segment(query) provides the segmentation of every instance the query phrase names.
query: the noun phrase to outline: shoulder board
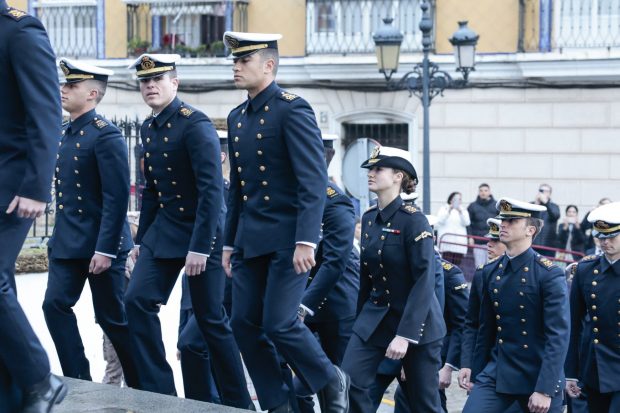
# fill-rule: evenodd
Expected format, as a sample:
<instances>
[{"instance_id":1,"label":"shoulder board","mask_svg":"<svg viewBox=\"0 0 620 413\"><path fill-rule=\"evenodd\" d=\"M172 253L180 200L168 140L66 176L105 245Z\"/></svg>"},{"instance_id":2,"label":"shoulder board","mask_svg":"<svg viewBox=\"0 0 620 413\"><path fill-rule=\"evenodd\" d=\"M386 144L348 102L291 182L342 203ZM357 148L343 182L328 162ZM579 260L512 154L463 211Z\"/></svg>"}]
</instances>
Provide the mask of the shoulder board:
<instances>
[{"instance_id":1,"label":"shoulder board","mask_svg":"<svg viewBox=\"0 0 620 413\"><path fill-rule=\"evenodd\" d=\"M331 198L332 198L338 195L338 192L330 186L327 186L327 190L326 192L328 197Z\"/></svg>"},{"instance_id":2,"label":"shoulder board","mask_svg":"<svg viewBox=\"0 0 620 413\"><path fill-rule=\"evenodd\" d=\"M466 283L464 283L454 287L454 290L459 290L466 289L468 288L468 284Z\"/></svg>"},{"instance_id":3,"label":"shoulder board","mask_svg":"<svg viewBox=\"0 0 620 413\"><path fill-rule=\"evenodd\" d=\"M98 118L97 118L92 121L92 122L95 127L100 130L108 126L108 124L105 120Z\"/></svg>"},{"instance_id":4,"label":"shoulder board","mask_svg":"<svg viewBox=\"0 0 620 413\"><path fill-rule=\"evenodd\" d=\"M585 262L592 261L596 260L599 256L597 255L589 255L584 257L578 262Z\"/></svg>"},{"instance_id":5,"label":"shoulder board","mask_svg":"<svg viewBox=\"0 0 620 413\"><path fill-rule=\"evenodd\" d=\"M449 271L454 267L454 265L450 263L442 261L442 266L444 270Z\"/></svg>"},{"instance_id":6,"label":"shoulder board","mask_svg":"<svg viewBox=\"0 0 620 413\"><path fill-rule=\"evenodd\" d=\"M550 260L547 258L543 256L538 256L537 258L537 262L547 269L551 269L551 268L555 267L554 263Z\"/></svg>"},{"instance_id":7,"label":"shoulder board","mask_svg":"<svg viewBox=\"0 0 620 413\"><path fill-rule=\"evenodd\" d=\"M500 259L503 256L501 255L499 256L498 256L479 266L478 269L481 269L488 265L489 265Z\"/></svg>"},{"instance_id":8,"label":"shoulder board","mask_svg":"<svg viewBox=\"0 0 620 413\"><path fill-rule=\"evenodd\" d=\"M418 211L415 207L409 204L403 204L401 207L401 209L407 212L412 214Z\"/></svg>"},{"instance_id":9,"label":"shoulder board","mask_svg":"<svg viewBox=\"0 0 620 413\"><path fill-rule=\"evenodd\" d=\"M280 98L286 101L291 102L300 97L296 95L285 91L282 91L280 95Z\"/></svg>"},{"instance_id":10,"label":"shoulder board","mask_svg":"<svg viewBox=\"0 0 620 413\"><path fill-rule=\"evenodd\" d=\"M14 7L10 7L5 11L7 16L12 18L17 21L21 20L23 18L29 14L21 10L13 8Z\"/></svg>"},{"instance_id":11,"label":"shoulder board","mask_svg":"<svg viewBox=\"0 0 620 413\"><path fill-rule=\"evenodd\" d=\"M183 116L187 118L189 118L194 112L193 110L186 107L182 107L179 109L179 113Z\"/></svg>"},{"instance_id":12,"label":"shoulder board","mask_svg":"<svg viewBox=\"0 0 620 413\"><path fill-rule=\"evenodd\" d=\"M413 240L416 242L417 242L425 238L430 237L432 238L433 234L427 231L423 231Z\"/></svg>"}]
</instances>

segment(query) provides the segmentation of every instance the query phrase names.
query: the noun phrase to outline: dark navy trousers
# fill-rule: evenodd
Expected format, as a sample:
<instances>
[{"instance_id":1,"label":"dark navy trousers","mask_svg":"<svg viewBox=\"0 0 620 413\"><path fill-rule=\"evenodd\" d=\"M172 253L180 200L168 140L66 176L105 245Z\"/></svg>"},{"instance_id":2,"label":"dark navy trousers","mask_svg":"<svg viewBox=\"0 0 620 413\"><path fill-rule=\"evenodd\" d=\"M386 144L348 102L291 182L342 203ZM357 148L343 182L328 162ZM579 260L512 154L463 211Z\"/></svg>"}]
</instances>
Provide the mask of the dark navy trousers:
<instances>
[{"instance_id":1,"label":"dark navy trousers","mask_svg":"<svg viewBox=\"0 0 620 413\"><path fill-rule=\"evenodd\" d=\"M180 315L179 336L177 347L180 353L180 358L183 380L185 398L218 404L222 404L214 378L208 346L202 334L191 309L186 310L181 310Z\"/></svg>"},{"instance_id":2,"label":"dark navy trousers","mask_svg":"<svg viewBox=\"0 0 620 413\"><path fill-rule=\"evenodd\" d=\"M315 322L311 321L306 321L306 325L315 335L319 340L320 344L329 360L336 366L340 366L342 362L347 345L352 333L352 328L355 318L351 317L347 319ZM299 408L302 413L314 413L314 405L311 391L304 387L299 379L295 378L294 383Z\"/></svg>"},{"instance_id":3,"label":"dark navy trousers","mask_svg":"<svg viewBox=\"0 0 620 413\"><path fill-rule=\"evenodd\" d=\"M292 264L294 249L281 250L270 254L249 259L243 259L241 250L236 249L232 255L233 290L232 327L253 383L262 409L272 409L285 403L295 389L290 389L280 363L278 353L283 357L305 387L315 394L325 386L335 373L335 369L311 331L298 318L297 311L307 284L308 273L296 274Z\"/></svg>"},{"instance_id":4,"label":"dark navy trousers","mask_svg":"<svg viewBox=\"0 0 620 413\"><path fill-rule=\"evenodd\" d=\"M153 257L153 253L146 245L142 245L125 297L125 302L132 344L133 356L137 366L140 389L165 394L176 394L172 370L166 359L158 314L160 304L166 304L180 271L185 263L185 258L162 259ZM221 250L216 248L207 261L206 271L196 276L188 277L188 281L194 314L197 323L208 346L216 381L220 390L223 404L236 407L247 408L251 402L247 388L239 351L234 339L222 304L225 282L221 267Z\"/></svg>"},{"instance_id":5,"label":"dark navy trousers","mask_svg":"<svg viewBox=\"0 0 620 413\"><path fill-rule=\"evenodd\" d=\"M43 380L51 370L47 356L17 300L14 275L16 259L32 224L32 220L18 218L15 213L9 215L5 213L7 206L0 206L0 401L0 412L21 412L21 402L22 392Z\"/></svg>"},{"instance_id":6,"label":"dark navy trousers","mask_svg":"<svg viewBox=\"0 0 620 413\"><path fill-rule=\"evenodd\" d=\"M441 411L438 389L438 372L441 361L440 353L443 340L439 339L433 342L421 345L409 345L407 352L402 361L407 380L402 382L398 376L399 383L406 391L407 396L411 402L411 409L417 413L437 413ZM374 385L379 365L385 357L386 347L372 345L363 341L355 332L349 342L342 365L343 370L351 377L350 400L350 413L370 413L376 411L375 404L370 395L370 389Z\"/></svg>"},{"instance_id":7,"label":"dark navy trousers","mask_svg":"<svg viewBox=\"0 0 620 413\"><path fill-rule=\"evenodd\" d=\"M91 380L89 364L78 328L77 320L73 308L81 296L86 281L89 282L96 320L112 343L122 365L125 381L129 387L138 387L136 368L132 358L128 325L123 300L126 282L125 269L127 253L120 253L112 262L110 268L101 274L89 273L90 258L84 259L63 259L53 258L53 250L50 251L48 284L43 303L43 310L48 328L54 343L64 375L68 377Z\"/></svg>"}]
</instances>

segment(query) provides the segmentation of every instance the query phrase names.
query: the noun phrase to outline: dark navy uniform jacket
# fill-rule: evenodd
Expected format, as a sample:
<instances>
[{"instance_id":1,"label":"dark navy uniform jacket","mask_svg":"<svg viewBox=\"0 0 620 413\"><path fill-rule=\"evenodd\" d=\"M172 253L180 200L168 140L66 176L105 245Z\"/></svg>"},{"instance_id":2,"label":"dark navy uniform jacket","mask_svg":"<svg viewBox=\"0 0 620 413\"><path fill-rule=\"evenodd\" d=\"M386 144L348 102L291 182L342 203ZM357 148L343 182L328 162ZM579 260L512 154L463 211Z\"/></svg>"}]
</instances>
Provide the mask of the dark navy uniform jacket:
<instances>
[{"instance_id":1,"label":"dark navy uniform jacket","mask_svg":"<svg viewBox=\"0 0 620 413\"><path fill-rule=\"evenodd\" d=\"M449 262L442 259L442 263L445 287L445 301L444 318L447 329L447 333L444 339L441 355L444 362L458 369L460 367L461 351L461 339L465 323L469 294L469 290L463 274L460 268Z\"/></svg>"},{"instance_id":2,"label":"dark navy uniform jacket","mask_svg":"<svg viewBox=\"0 0 620 413\"><path fill-rule=\"evenodd\" d=\"M311 270L308 281L308 285L301 302L305 306L314 312L314 316L308 315L307 320L312 322L341 320L355 316L357 298L359 290L359 256L356 250L352 247L355 224L355 215L352 202L339 187L333 184L328 184L321 234L321 239L317 247L315 267Z\"/></svg>"},{"instance_id":3,"label":"dark navy uniform jacket","mask_svg":"<svg viewBox=\"0 0 620 413\"><path fill-rule=\"evenodd\" d=\"M293 249L298 242L318 244L321 220L324 208L327 178L322 139L312 108L304 99L284 91L274 82L252 99L245 102L233 110L228 117L228 134L231 169L230 188L224 245L241 249L245 258L252 258L283 249Z\"/></svg>"},{"instance_id":4,"label":"dark navy uniform jacket","mask_svg":"<svg viewBox=\"0 0 620 413\"><path fill-rule=\"evenodd\" d=\"M620 392L620 260L611 265L604 255L584 257L578 264L572 284L570 296L571 314L571 343L565 366L567 378L579 379L588 386L602 393ZM587 330L584 331L584 322L589 319L585 325Z\"/></svg>"},{"instance_id":5,"label":"dark navy uniform jacket","mask_svg":"<svg viewBox=\"0 0 620 413\"><path fill-rule=\"evenodd\" d=\"M63 127L62 138L56 164L55 180L57 212L53 235L49 242L51 256L55 258L91 258L94 252L115 256L120 252L129 251L133 245L126 215L130 191L128 153L126 143L119 129L96 113L93 109Z\"/></svg>"},{"instance_id":6,"label":"dark navy uniform jacket","mask_svg":"<svg viewBox=\"0 0 620 413\"><path fill-rule=\"evenodd\" d=\"M155 258L178 258L185 257L189 251L201 254L210 254L218 234L219 218L223 200L223 180L221 170L220 145L217 133L208 117L203 113L183 103L176 97L158 116L147 118L141 128L141 138L144 149L144 160L146 184L143 194L140 222L135 244L145 244L152 250Z\"/></svg>"},{"instance_id":7,"label":"dark navy uniform jacket","mask_svg":"<svg viewBox=\"0 0 620 413\"><path fill-rule=\"evenodd\" d=\"M0 78L2 82L0 89L0 122L3 126L0 130L0 205L7 207L16 195L45 202L51 201L50 189L53 177L54 163L54 156L57 152L62 120L60 97L55 59L48 37L40 21L24 12L8 7L5 0L0 0L0 57Z\"/></svg>"},{"instance_id":8,"label":"dark navy uniform jacket","mask_svg":"<svg viewBox=\"0 0 620 413\"><path fill-rule=\"evenodd\" d=\"M392 339L397 335L407 339L414 344L424 344L438 340L444 337L446 330L441 308L434 293L435 285L435 272L432 230L425 216L413 206L403 204L403 200L399 196L381 211L375 207L368 210L362 217L360 292L358 302L358 315L353 330L361 339L377 346L388 346Z\"/></svg>"},{"instance_id":9,"label":"dark navy uniform jacket","mask_svg":"<svg viewBox=\"0 0 620 413\"><path fill-rule=\"evenodd\" d=\"M555 397L564 389L564 374L563 367L568 348L569 334L569 315L567 287L563 271L546 258L542 257L530 248L511 260L506 255L483 268L483 292L480 315L480 330L476 345L472 371L473 378L484 369L490 376L495 378L497 393L528 395L535 391Z\"/></svg>"},{"instance_id":10,"label":"dark navy uniform jacket","mask_svg":"<svg viewBox=\"0 0 620 413\"><path fill-rule=\"evenodd\" d=\"M483 293L483 270L485 266L490 264L499 259L501 257L497 257L485 264L478 267L475 272L472 281L469 297L465 323L462 336L460 368L471 368L473 356L477 339L479 326L481 301Z\"/></svg>"}]
</instances>

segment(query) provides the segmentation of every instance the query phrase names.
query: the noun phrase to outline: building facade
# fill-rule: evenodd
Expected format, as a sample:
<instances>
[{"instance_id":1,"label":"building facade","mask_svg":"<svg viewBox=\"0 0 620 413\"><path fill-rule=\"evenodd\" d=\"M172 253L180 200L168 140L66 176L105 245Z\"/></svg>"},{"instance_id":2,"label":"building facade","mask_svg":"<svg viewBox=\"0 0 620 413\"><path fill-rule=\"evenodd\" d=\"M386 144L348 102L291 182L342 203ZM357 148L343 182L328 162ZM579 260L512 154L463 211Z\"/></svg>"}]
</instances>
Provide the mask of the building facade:
<instances>
[{"instance_id":1,"label":"building facade","mask_svg":"<svg viewBox=\"0 0 620 413\"><path fill-rule=\"evenodd\" d=\"M540 182L550 183L554 190L552 198L562 207L573 202L584 212L605 196L620 200L620 65L620 0L436 0L431 2L434 25L434 62L458 79L448 39L457 28L457 21L464 20L480 35L476 69L465 89L449 89L433 100L430 111L431 195L432 211L436 211L452 191L461 191L465 200L474 200L479 182L489 182L495 194L533 200ZM132 56L147 50L177 52L185 56L180 65L181 97L221 123L229 111L244 100L244 94L233 87L230 61L225 59L220 40L225 29L283 33L278 82L313 104L321 130L341 136L329 174L341 182L342 169L341 158L347 146L363 136L412 151L417 171L422 172L422 110L419 100L404 91L389 91L376 65L372 35L384 17L394 17L394 23L404 34L399 70L393 77L397 79L421 61L420 0L246 0L242 1L128 0L9 0L10 4L37 14L46 25L58 55L79 57L116 70L107 95L99 109L108 116L144 117L147 113L131 71L125 69Z\"/></svg>"}]
</instances>

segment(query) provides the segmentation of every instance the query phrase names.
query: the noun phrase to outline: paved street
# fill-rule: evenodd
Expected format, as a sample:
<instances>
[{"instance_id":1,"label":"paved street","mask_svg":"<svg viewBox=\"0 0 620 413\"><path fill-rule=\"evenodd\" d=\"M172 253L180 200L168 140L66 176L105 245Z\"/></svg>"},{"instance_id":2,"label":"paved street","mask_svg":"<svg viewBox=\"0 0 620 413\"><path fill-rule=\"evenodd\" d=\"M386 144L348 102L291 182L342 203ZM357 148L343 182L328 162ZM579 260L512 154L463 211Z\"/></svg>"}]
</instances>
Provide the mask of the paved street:
<instances>
[{"instance_id":1,"label":"paved street","mask_svg":"<svg viewBox=\"0 0 620 413\"><path fill-rule=\"evenodd\" d=\"M41 306L44 296L47 280L47 273L40 274L27 274L17 276L17 284L19 300L49 356L53 373L61 374L60 365L50 336L46 326ZM80 300L75 308L79 326L86 351L87 356L90 362L92 378L96 381L101 381L105 368L102 349L102 333L100 328L95 324L90 291L87 285ZM180 364L176 359L176 343L179 318L180 282L177 282L167 305L163 307L160 316L167 358L173 370L178 394L183 396L182 380ZM449 413L455 413L460 412L465 399L464 392L452 385L448 393L448 403ZM379 410L380 413L388 413L393 412L392 398L394 389L394 384L386 395L384 402ZM256 398L252 387L249 383L252 396Z\"/></svg>"}]
</instances>

